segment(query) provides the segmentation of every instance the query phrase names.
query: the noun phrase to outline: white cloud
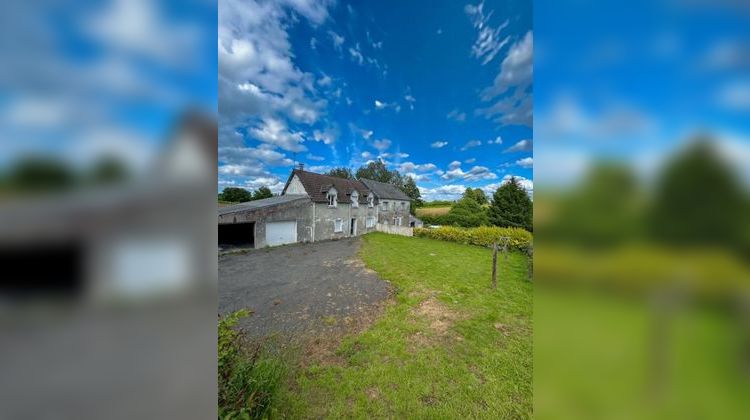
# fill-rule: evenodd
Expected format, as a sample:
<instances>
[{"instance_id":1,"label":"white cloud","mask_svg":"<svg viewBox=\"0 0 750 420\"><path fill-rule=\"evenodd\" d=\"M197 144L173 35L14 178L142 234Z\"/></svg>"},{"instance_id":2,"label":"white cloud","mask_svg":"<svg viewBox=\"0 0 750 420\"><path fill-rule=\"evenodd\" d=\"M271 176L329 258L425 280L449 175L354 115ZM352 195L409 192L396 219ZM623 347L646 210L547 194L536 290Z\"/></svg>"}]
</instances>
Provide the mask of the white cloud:
<instances>
[{"instance_id":1,"label":"white cloud","mask_svg":"<svg viewBox=\"0 0 750 420\"><path fill-rule=\"evenodd\" d=\"M374 104L377 110L378 109L384 109L386 106L387 108L387 103L379 101L380 100L376 100L375 99Z\"/></svg>"},{"instance_id":2,"label":"white cloud","mask_svg":"<svg viewBox=\"0 0 750 420\"><path fill-rule=\"evenodd\" d=\"M366 152L362 152L360 156L364 159L368 160L372 160L375 156L370 152L368 151L364 151Z\"/></svg>"},{"instance_id":3,"label":"white cloud","mask_svg":"<svg viewBox=\"0 0 750 420\"><path fill-rule=\"evenodd\" d=\"M447 114L447 118L453 120L460 122L464 122L466 119L466 114L465 112L461 112L456 108Z\"/></svg>"},{"instance_id":4,"label":"white cloud","mask_svg":"<svg viewBox=\"0 0 750 420\"><path fill-rule=\"evenodd\" d=\"M449 143L446 141L435 141L437 142L433 142L431 145L432 148L441 148L447 145Z\"/></svg>"},{"instance_id":5,"label":"white cloud","mask_svg":"<svg viewBox=\"0 0 750 420\"><path fill-rule=\"evenodd\" d=\"M332 80L330 76L324 74L317 82L319 86L325 87L330 86L332 82Z\"/></svg>"},{"instance_id":6,"label":"white cloud","mask_svg":"<svg viewBox=\"0 0 750 420\"><path fill-rule=\"evenodd\" d=\"M508 26L510 20L506 19L498 28L493 28L490 24L490 20L493 14L493 10L485 15L484 10L484 0L477 5L466 5L464 10L471 20L473 25L478 32L477 38L474 43L471 50L471 54L482 61L482 66L492 61L497 54L509 41L510 37L506 35L502 40L500 34L502 30Z\"/></svg>"},{"instance_id":7,"label":"white cloud","mask_svg":"<svg viewBox=\"0 0 750 420\"><path fill-rule=\"evenodd\" d=\"M429 182L431 181L431 177L429 175L425 174L418 174L411 172L405 172L404 175L411 178L416 182Z\"/></svg>"},{"instance_id":8,"label":"white cloud","mask_svg":"<svg viewBox=\"0 0 750 420\"><path fill-rule=\"evenodd\" d=\"M301 132L291 132L281 120L271 117L267 117L262 120L261 124L249 130L250 134L257 139L265 143L270 144L288 151L297 152L308 150L302 143L304 140Z\"/></svg>"},{"instance_id":9,"label":"white cloud","mask_svg":"<svg viewBox=\"0 0 750 420\"><path fill-rule=\"evenodd\" d=\"M310 42L310 47L311 49L316 50L317 48L317 40L315 37L311 37Z\"/></svg>"},{"instance_id":10,"label":"white cloud","mask_svg":"<svg viewBox=\"0 0 750 420\"><path fill-rule=\"evenodd\" d=\"M459 150L464 151L465 151L471 148L474 148L479 146L483 143L479 140L470 140Z\"/></svg>"},{"instance_id":11,"label":"white cloud","mask_svg":"<svg viewBox=\"0 0 750 420\"><path fill-rule=\"evenodd\" d=\"M533 195L533 181L521 176L516 176L508 174L504 176L500 183L496 183L488 184L480 188L488 195L492 195L499 187L509 182L511 177L515 177L518 182L523 189L527 191L530 196Z\"/></svg>"},{"instance_id":12,"label":"white cloud","mask_svg":"<svg viewBox=\"0 0 750 420\"><path fill-rule=\"evenodd\" d=\"M324 161L325 159L325 158L321 156L317 156L309 153L305 156L308 160L317 161Z\"/></svg>"},{"instance_id":13,"label":"white cloud","mask_svg":"<svg viewBox=\"0 0 750 420\"><path fill-rule=\"evenodd\" d=\"M338 136L338 131L334 128L327 128L323 131L319 130L314 130L313 135L313 139L318 142L322 142L327 145L334 144Z\"/></svg>"},{"instance_id":14,"label":"white cloud","mask_svg":"<svg viewBox=\"0 0 750 420\"><path fill-rule=\"evenodd\" d=\"M414 110L414 102L416 102L416 100L411 94L407 94L404 98L409 104L410 109L413 110Z\"/></svg>"},{"instance_id":15,"label":"white cloud","mask_svg":"<svg viewBox=\"0 0 750 420\"><path fill-rule=\"evenodd\" d=\"M378 156L386 159L393 158L397 159L401 159L409 157L409 153L397 152L395 153L383 153Z\"/></svg>"},{"instance_id":16,"label":"white cloud","mask_svg":"<svg viewBox=\"0 0 750 420\"><path fill-rule=\"evenodd\" d=\"M382 139L380 140L375 140L373 143L373 147L382 152L389 148L392 142L388 139Z\"/></svg>"},{"instance_id":17,"label":"white cloud","mask_svg":"<svg viewBox=\"0 0 750 420\"><path fill-rule=\"evenodd\" d=\"M261 173L265 171L264 166L289 166L293 165L293 161L288 158L284 154L273 149L273 146L263 144L257 147L219 147L218 152L219 161L229 165L252 166L258 168L256 172Z\"/></svg>"},{"instance_id":18,"label":"white cloud","mask_svg":"<svg viewBox=\"0 0 750 420\"><path fill-rule=\"evenodd\" d=\"M468 164L476 162L476 158L470 158L465 160L464 159L464 163L467 163Z\"/></svg>"},{"instance_id":19,"label":"white cloud","mask_svg":"<svg viewBox=\"0 0 750 420\"><path fill-rule=\"evenodd\" d=\"M461 166L461 162L459 161L453 161L449 164L448 168L451 169L455 169L460 167Z\"/></svg>"},{"instance_id":20,"label":"white cloud","mask_svg":"<svg viewBox=\"0 0 750 420\"><path fill-rule=\"evenodd\" d=\"M339 35L333 31L329 30L328 33L332 40L334 49L340 52L341 52L342 46L345 40L345 38L344 37Z\"/></svg>"},{"instance_id":21,"label":"white cloud","mask_svg":"<svg viewBox=\"0 0 750 420\"><path fill-rule=\"evenodd\" d=\"M468 181L487 180L496 179L497 175L490 171L487 167L481 166L475 166L466 172L461 169L461 162L457 161L454 161L449 164L448 170L441 175L441 179L448 180L462 179Z\"/></svg>"},{"instance_id":22,"label":"white cloud","mask_svg":"<svg viewBox=\"0 0 750 420\"><path fill-rule=\"evenodd\" d=\"M443 199L452 200L459 198L464 193L466 188L464 185L456 184L449 184L432 188L418 187L423 198L428 201Z\"/></svg>"},{"instance_id":23,"label":"white cloud","mask_svg":"<svg viewBox=\"0 0 750 420\"><path fill-rule=\"evenodd\" d=\"M531 126L533 119L533 95L531 91L533 80L533 31L528 31L523 39L511 46L501 65L501 71L496 77L492 86L482 90L481 97L483 102L496 101L487 108L478 109L477 113L491 119L502 125L520 125Z\"/></svg>"},{"instance_id":24,"label":"white cloud","mask_svg":"<svg viewBox=\"0 0 750 420\"><path fill-rule=\"evenodd\" d=\"M716 98L718 105L726 109L734 111L746 111L750 110L750 83L749 79L744 81L734 81L727 84L718 90Z\"/></svg>"},{"instance_id":25,"label":"white cloud","mask_svg":"<svg viewBox=\"0 0 750 420\"><path fill-rule=\"evenodd\" d=\"M510 147L503 151L507 153L518 152L527 152L533 150L533 141L530 139L525 139L519 141Z\"/></svg>"},{"instance_id":26,"label":"white cloud","mask_svg":"<svg viewBox=\"0 0 750 420\"><path fill-rule=\"evenodd\" d=\"M533 167L533 158L531 157L525 157L527 158L523 158L516 161L516 165L517 165L524 168L529 168Z\"/></svg>"},{"instance_id":27,"label":"white cloud","mask_svg":"<svg viewBox=\"0 0 750 420\"><path fill-rule=\"evenodd\" d=\"M348 50L353 61L357 62L360 66L364 64L364 57L360 49L359 43L355 43L357 44L354 47L350 47L349 50Z\"/></svg>"},{"instance_id":28,"label":"white cloud","mask_svg":"<svg viewBox=\"0 0 750 420\"><path fill-rule=\"evenodd\" d=\"M486 143L489 144L502 144L503 142L501 137L499 136L497 136L494 140L490 140Z\"/></svg>"}]
</instances>

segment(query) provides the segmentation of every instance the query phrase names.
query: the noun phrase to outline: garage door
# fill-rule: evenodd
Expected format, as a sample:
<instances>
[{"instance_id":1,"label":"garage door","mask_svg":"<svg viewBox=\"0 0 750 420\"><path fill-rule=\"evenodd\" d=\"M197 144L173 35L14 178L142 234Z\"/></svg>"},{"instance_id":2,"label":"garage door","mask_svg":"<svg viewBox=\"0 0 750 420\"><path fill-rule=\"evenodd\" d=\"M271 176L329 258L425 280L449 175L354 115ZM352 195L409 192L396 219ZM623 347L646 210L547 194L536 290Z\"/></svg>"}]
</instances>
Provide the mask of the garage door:
<instances>
[{"instance_id":1,"label":"garage door","mask_svg":"<svg viewBox=\"0 0 750 420\"><path fill-rule=\"evenodd\" d=\"M297 232L296 221L285 221L283 222L272 222L266 223L266 245L273 246L297 242Z\"/></svg>"}]
</instances>

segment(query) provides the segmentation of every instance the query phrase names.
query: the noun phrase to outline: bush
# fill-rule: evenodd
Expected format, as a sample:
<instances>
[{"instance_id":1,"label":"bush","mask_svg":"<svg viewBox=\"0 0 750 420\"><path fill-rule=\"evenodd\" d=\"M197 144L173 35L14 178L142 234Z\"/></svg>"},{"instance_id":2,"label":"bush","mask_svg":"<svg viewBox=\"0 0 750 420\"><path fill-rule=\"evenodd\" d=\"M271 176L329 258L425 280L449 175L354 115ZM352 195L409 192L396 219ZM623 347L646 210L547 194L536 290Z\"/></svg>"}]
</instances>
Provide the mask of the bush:
<instances>
[{"instance_id":1,"label":"bush","mask_svg":"<svg viewBox=\"0 0 750 420\"><path fill-rule=\"evenodd\" d=\"M241 331L235 328L240 319L251 314L246 310L241 310L220 319L218 325L218 416L223 419L254 419L267 418L270 414L271 407L282 380L287 373L286 364L277 356L271 356L262 342L248 343Z\"/></svg>"},{"instance_id":2,"label":"bush","mask_svg":"<svg viewBox=\"0 0 750 420\"><path fill-rule=\"evenodd\" d=\"M531 233L523 229L517 228L511 228L491 227L485 226L474 228L463 228L448 226L433 229L425 228L414 228L414 236L457 242L465 244L476 245L486 247L491 247L494 242L501 244L502 238L505 237L509 238L509 248L526 252L531 245L533 238Z\"/></svg>"}]
</instances>

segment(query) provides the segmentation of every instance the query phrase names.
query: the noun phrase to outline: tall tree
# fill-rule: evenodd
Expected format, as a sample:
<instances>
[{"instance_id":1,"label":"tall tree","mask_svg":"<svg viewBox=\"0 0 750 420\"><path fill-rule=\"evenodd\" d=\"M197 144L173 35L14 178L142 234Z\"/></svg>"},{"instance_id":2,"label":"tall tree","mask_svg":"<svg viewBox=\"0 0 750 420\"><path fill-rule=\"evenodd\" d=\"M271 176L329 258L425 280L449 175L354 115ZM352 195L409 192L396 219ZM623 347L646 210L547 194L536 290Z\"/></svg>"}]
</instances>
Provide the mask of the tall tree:
<instances>
[{"instance_id":1,"label":"tall tree","mask_svg":"<svg viewBox=\"0 0 750 420\"><path fill-rule=\"evenodd\" d=\"M411 198L410 212L415 215L415 209L423 205L420 192L413 178L405 175L404 185L402 189L405 194Z\"/></svg>"},{"instance_id":2,"label":"tall tree","mask_svg":"<svg viewBox=\"0 0 750 420\"><path fill-rule=\"evenodd\" d=\"M385 183L389 183L401 187L403 186L403 182L399 173L395 170L392 171L388 169L384 161L380 159L370 162L366 165L359 168L356 172L356 178L359 179L365 178Z\"/></svg>"},{"instance_id":3,"label":"tall tree","mask_svg":"<svg viewBox=\"0 0 750 420\"><path fill-rule=\"evenodd\" d=\"M274 197L272 192L269 188L265 186L262 186L259 188L253 193L252 200L256 200Z\"/></svg>"},{"instance_id":4,"label":"tall tree","mask_svg":"<svg viewBox=\"0 0 750 420\"><path fill-rule=\"evenodd\" d=\"M236 187L226 187L219 195L219 200L230 202L235 202L239 203L253 200L253 194L249 191L245 189Z\"/></svg>"},{"instance_id":5,"label":"tall tree","mask_svg":"<svg viewBox=\"0 0 750 420\"><path fill-rule=\"evenodd\" d=\"M728 164L719 157L708 139L700 139L667 164L657 184L654 202L647 216L649 229L656 239L674 244L706 244L732 246L743 240L741 236L747 228L747 210L742 188Z\"/></svg>"},{"instance_id":6,"label":"tall tree","mask_svg":"<svg viewBox=\"0 0 750 420\"><path fill-rule=\"evenodd\" d=\"M474 189L467 187L463 195L463 198L468 198L474 200L481 205L487 204L488 201L484 191L479 188Z\"/></svg>"},{"instance_id":7,"label":"tall tree","mask_svg":"<svg viewBox=\"0 0 750 420\"><path fill-rule=\"evenodd\" d=\"M518 227L523 228L529 231L533 231L532 220L532 203L527 193L520 184L517 178L511 177L509 181L497 189L493 195L493 199L490 207L488 211L489 221L494 225L504 227Z\"/></svg>"},{"instance_id":8,"label":"tall tree","mask_svg":"<svg viewBox=\"0 0 750 420\"><path fill-rule=\"evenodd\" d=\"M95 164L90 173L89 177L93 183L101 184L112 183L122 181L128 177L129 175L128 169L122 161L113 156L109 156L101 159Z\"/></svg>"},{"instance_id":9,"label":"tall tree","mask_svg":"<svg viewBox=\"0 0 750 420\"><path fill-rule=\"evenodd\" d=\"M453 205L446 217L449 224L464 227L475 227L489 224L489 220L486 212L475 199L470 196L461 198L455 205Z\"/></svg>"},{"instance_id":10,"label":"tall tree","mask_svg":"<svg viewBox=\"0 0 750 420\"><path fill-rule=\"evenodd\" d=\"M347 179L354 179L354 175L351 170L351 169L344 167L338 167L332 169L328 171L325 175Z\"/></svg>"},{"instance_id":11,"label":"tall tree","mask_svg":"<svg viewBox=\"0 0 750 420\"><path fill-rule=\"evenodd\" d=\"M55 158L37 157L31 157L21 161L14 166L11 170L8 177L8 185L12 188L21 191L47 191L62 190L73 187L79 182L75 172L64 162Z\"/></svg>"}]
</instances>

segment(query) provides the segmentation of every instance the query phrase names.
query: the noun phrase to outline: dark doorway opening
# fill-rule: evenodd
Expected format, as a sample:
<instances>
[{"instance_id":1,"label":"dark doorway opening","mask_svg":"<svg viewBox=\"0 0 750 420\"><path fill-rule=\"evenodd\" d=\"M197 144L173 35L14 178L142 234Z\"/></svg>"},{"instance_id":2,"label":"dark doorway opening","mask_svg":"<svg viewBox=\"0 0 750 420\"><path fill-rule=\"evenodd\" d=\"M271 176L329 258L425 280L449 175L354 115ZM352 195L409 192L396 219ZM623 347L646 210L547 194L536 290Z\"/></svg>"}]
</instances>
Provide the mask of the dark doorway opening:
<instances>
[{"instance_id":1,"label":"dark doorway opening","mask_svg":"<svg viewBox=\"0 0 750 420\"><path fill-rule=\"evenodd\" d=\"M218 244L220 248L243 247L254 247L255 237L255 225L254 221L249 223L221 224L218 225Z\"/></svg>"},{"instance_id":2,"label":"dark doorway opening","mask_svg":"<svg viewBox=\"0 0 750 420\"><path fill-rule=\"evenodd\" d=\"M78 243L57 243L53 244L35 244L23 246L0 246L0 265L3 269L3 279L0 283L0 295L12 298L70 298L74 299L82 295L84 286L84 263L82 246Z\"/></svg>"},{"instance_id":3,"label":"dark doorway opening","mask_svg":"<svg viewBox=\"0 0 750 420\"><path fill-rule=\"evenodd\" d=\"M352 218L350 222L350 236L355 236L357 232L357 229L356 218Z\"/></svg>"}]
</instances>

